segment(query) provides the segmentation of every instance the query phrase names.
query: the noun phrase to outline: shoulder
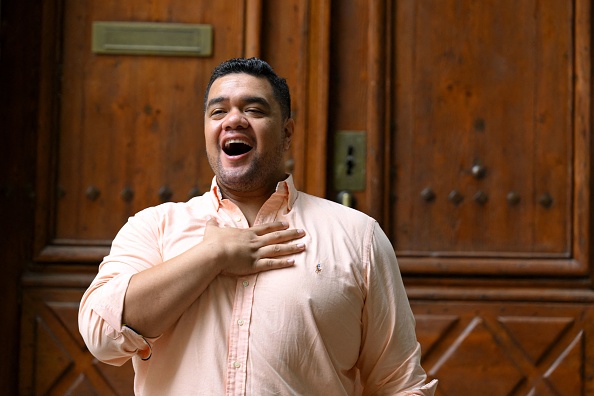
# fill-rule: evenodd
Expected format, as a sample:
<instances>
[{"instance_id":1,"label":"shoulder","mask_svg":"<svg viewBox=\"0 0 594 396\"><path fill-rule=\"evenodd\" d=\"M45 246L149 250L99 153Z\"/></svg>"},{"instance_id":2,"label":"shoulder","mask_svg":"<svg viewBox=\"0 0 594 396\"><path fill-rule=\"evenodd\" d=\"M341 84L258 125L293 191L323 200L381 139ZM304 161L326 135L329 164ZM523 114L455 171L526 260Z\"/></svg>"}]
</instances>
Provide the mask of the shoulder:
<instances>
[{"instance_id":1,"label":"shoulder","mask_svg":"<svg viewBox=\"0 0 594 396\"><path fill-rule=\"evenodd\" d=\"M361 252L366 250L370 243L372 243L376 229L377 221L368 215L360 211L329 200L304 193L300 193L295 203L295 208L298 212L297 216L302 219L303 225L308 232L315 232L319 236L320 234L324 235L324 240L328 238L339 244L347 244L351 246L359 246Z\"/></svg>"},{"instance_id":2,"label":"shoulder","mask_svg":"<svg viewBox=\"0 0 594 396\"><path fill-rule=\"evenodd\" d=\"M364 213L355 209L343 205L333 201L308 194L303 192L299 192L299 195L295 203L300 210L304 210L310 215L320 215L328 221L335 221L344 222L363 225L361 224L376 223L375 219Z\"/></svg>"},{"instance_id":3,"label":"shoulder","mask_svg":"<svg viewBox=\"0 0 594 396\"><path fill-rule=\"evenodd\" d=\"M157 221L159 220L175 214L181 211L184 212L188 210L188 205L184 202L168 202L145 208L136 213L130 220L138 219L148 221Z\"/></svg>"},{"instance_id":4,"label":"shoulder","mask_svg":"<svg viewBox=\"0 0 594 396\"><path fill-rule=\"evenodd\" d=\"M191 199L185 202L167 202L140 210L128 219L128 223L142 223L154 227L162 228L171 223L179 223L192 218L203 217L202 214L209 211L208 206L209 200L203 195Z\"/></svg>"},{"instance_id":5,"label":"shoulder","mask_svg":"<svg viewBox=\"0 0 594 396\"><path fill-rule=\"evenodd\" d=\"M197 212L208 210L212 205L211 191L204 194L192 198L187 201L175 202L166 202L156 205L148 207L136 213L135 216L156 216L161 217L170 215L174 215L178 213Z\"/></svg>"},{"instance_id":6,"label":"shoulder","mask_svg":"<svg viewBox=\"0 0 594 396\"><path fill-rule=\"evenodd\" d=\"M295 203L298 209L302 212L302 216L306 217L314 222L320 227L326 230L340 230L346 232L354 238L360 238L360 242L366 245L375 245L380 248L388 248L388 250L393 251L392 244L377 220L370 216L362 212L330 200L314 196L306 193L300 192L298 198Z\"/></svg>"}]
</instances>

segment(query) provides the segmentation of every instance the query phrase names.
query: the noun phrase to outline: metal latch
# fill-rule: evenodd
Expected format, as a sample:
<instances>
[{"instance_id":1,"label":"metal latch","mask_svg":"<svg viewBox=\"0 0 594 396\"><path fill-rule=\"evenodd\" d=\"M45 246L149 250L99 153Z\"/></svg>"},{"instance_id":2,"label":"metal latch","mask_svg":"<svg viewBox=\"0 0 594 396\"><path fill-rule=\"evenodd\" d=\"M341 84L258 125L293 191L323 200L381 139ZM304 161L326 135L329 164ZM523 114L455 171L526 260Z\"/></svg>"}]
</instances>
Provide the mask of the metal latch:
<instances>
[{"instance_id":1,"label":"metal latch","mask_svg":"<svg viewBox=\"0 0 594 396\"><path fill-rule=\"evenodd\" d=\"M365 170L366 158L366 133L363 131L338 131L334 137L334 164L333 168L334 174L334 188L338 190L361 191L365 189L365 180L366 174Z\"/></svg>"}]
</instances>

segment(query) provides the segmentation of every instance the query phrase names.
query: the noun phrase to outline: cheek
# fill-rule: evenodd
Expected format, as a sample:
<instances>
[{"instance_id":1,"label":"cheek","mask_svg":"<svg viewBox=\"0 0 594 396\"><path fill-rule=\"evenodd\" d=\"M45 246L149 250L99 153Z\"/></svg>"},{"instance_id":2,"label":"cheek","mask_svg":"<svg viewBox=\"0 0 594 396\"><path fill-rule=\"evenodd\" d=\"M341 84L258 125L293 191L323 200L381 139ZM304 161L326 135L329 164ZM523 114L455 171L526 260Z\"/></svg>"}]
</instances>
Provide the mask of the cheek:
<instances>
[{"instance_id":1,"label":"cheek","mask_svg":"<svg viewBox=\"0 0 594 396\"><path fill-rule=\"evenodd\" d=\"M210 147L214 147L218 146L218 137L217 128L210 123L205 123L204 128L204 132L205 142L207 149Z\"/></svg>"},{"instance_id":2,"label":"cheek","mask_svg":"<svg viewBox=\"0 0 594 396\"><path fill-rule=\"evenodd\" d=\"M270 135L267 138L263 139L258 151L265 152L271 154L277 154L280 152L284 151L287 143L284 138L282 138L277 135L274 136Z\"/></svg>"}]
</instances>

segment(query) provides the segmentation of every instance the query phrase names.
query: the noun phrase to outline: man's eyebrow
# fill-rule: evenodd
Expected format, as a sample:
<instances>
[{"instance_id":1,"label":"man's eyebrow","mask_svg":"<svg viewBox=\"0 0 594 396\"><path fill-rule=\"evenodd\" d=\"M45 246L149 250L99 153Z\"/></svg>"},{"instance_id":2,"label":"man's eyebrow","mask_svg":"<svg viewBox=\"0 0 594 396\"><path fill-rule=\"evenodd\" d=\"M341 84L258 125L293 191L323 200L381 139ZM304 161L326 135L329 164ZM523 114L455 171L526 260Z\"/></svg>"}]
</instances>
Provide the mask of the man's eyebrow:
<instances>
[{"instance_id":1,"label":"man's eyebrow","mask_svg":"<svg viewBox=\"0 0 594 396\"><path fill-rule=\"evenodd\" d=\"M215 104L221 103L222 102L228 100L228 98L220 96L221 97L216 97L209 100L207 104L207 108Z\"/></svg>"},{"instance_id":2,"label":"man's eyebrow","mask_svg":"<svg viewBox=\"0 0 594 396\"><path fill-rule=\"evenodd\" d=\"M259 96L253 96L249 97L246 97L242 98L242 101L246 103L253 103L260 104L267 107L270 107L270 103L264 98Z\"/></svg>"},{"instance_id":3,"label":"man's eyebrow","mask_svg":"<svg viewBox=\"0 0 594 396\"><path fill-rule=\"evenodd\" d=\"M241 98L241 102L248 104L257 103L255 104L260 104L269 108L270 104L266 99L260 96L246 96ZM219 96L221 97L216 97L209 100L207 104L207 108L208 108L216 104L224 102L230 99L227 97Z\"/></svg>"}]
</instances>

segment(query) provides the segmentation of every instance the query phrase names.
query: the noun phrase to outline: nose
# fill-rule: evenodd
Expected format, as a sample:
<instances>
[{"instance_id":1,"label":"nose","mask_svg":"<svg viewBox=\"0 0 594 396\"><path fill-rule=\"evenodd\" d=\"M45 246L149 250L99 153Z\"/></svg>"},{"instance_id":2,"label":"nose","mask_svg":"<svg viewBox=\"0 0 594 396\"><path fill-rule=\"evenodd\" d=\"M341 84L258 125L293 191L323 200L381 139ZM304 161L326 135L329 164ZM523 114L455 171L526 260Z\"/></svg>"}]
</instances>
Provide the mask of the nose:
<instances>
[{"instance_id":1,"label":"nose","mask_svg":"<svg viewBox=\"0 0 594 396\"><path fill-rule=\"evenodd\" d=\"M233 130L243 128L247 128L248 124L248 121L240 111L236 109L234 109L227 114L222 125L223 129L228 130Z\"/></svg>"}]
</instances>

